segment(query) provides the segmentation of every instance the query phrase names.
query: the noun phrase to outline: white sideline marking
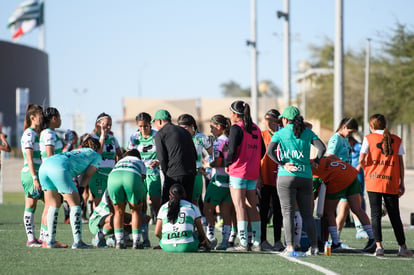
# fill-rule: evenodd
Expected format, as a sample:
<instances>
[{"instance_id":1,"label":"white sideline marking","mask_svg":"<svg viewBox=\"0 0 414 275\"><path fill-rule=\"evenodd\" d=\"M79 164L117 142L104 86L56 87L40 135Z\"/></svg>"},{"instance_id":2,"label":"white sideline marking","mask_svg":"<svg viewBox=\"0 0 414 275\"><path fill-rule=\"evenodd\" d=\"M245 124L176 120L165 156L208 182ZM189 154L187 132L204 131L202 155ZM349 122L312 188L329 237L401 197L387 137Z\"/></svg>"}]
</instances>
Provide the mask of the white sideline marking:
<instances>
[{"instance_id":1,"label":"white sideline marking","mask_svg":"<svg viewBox=\"0 0 414 275\"><path fill-rule=\"evenodd\" d=\"M315 270L327 275L338 275L340 274L335 272L318 265L302 261L292 257L281 255L283 254L279 254L279 256L280 256L292 262L293 262L307 266L308 266Z\"/></svg>"}]
</instances>

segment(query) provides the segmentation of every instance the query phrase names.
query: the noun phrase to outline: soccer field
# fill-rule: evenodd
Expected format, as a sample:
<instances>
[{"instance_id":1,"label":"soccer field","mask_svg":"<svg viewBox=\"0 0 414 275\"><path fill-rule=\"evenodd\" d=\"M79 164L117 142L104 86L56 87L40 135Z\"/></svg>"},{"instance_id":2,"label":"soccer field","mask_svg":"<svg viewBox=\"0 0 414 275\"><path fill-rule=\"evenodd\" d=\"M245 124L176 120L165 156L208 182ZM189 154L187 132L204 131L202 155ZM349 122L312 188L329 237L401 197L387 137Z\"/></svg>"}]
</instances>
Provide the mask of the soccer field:
<instances>
[{"instance_id":1,"label":"soccer field","mask_svg":"<svg viewBox=\"0 0 414 275\"><path fill-rule=\"evenodd\" d=\"M0 274L122 274L322 274L413 274L414 266L414 258L401 258L396 256L398 247L390 225L385 223L383 229L385 256L379 258L363 253L359 250L365 245L366 240L355 240L355 228L346 228L342 235L342 240L354 249L347 249L340 253L334 253L330 256L318 256L295 258L284 257L279 254L262 252L216 252L176 254L151 249L139 250L116 250L112 248L82 250L29 248L25 247L26 239L23 223L23 193L5 193L5 204L0 205L0 241L1 245L0 254ZM57 240L70 245L72 240L71 226L63 223L63 210L59 214L59 221L57 231ZM406 232L407 244L409 248L414 249L414 230L407 227ZM37 237L40 227L40 218L44 203L40 202L35 216ZM83 225L83 238L85 242L90 243L92 238L87 225ZM156 239L153 235L154 226L150 226L150 235L152 245L156 244ZM217 231L216 235L220 238L221 234ZM273 236L269 229L268 236Z\"/></svg>"}]
</instances>

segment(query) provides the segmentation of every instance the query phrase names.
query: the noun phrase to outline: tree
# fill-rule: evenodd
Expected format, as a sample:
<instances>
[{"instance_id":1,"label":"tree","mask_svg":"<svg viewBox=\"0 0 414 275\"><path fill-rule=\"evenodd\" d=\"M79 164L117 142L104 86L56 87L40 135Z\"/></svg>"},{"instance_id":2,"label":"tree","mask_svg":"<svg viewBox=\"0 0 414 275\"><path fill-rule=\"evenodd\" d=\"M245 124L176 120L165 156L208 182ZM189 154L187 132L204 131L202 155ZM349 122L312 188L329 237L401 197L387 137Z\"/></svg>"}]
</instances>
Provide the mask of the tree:
<instances>
[{"instance_id":1,"label":"tree","mask_svg":"<svg viewBox=\"0 0 414 275\"><path fill-rule=\"evenodd\" d=\"M231 80L232 81L230 81L226 83L222 83L220 86L222 90L222 95L225 97L249 97L251 91L250 87L244 88L241 87L241 85ZM261 82L267 82L269 88L266 94L266 95L259 93L258 94L259 97L264 96L279 97L282 93L280 89L271 81L267 80Z\"/></svg>"},{"instance_id":2,"label":"tree","mask_svg":"<svg viewBox=\"0 0 414 275\"><path fill-rule=\"evenodd\" d=\"M397 23L391 34L387 34L382 43L384 54L379 58L378 67L373 76L375 80L375 89L373 107L372 111L382 111L391 122L410 123L414 120L414 111L412 107L414 104L414 34L413 30L409 30L406 25Z\"/></svg>"},{"instance_id":3,"label":"tree","mask_svg":"<svg viewBox=\"0 0 414 275\"><path fill-rule=\"evenodd\" d=\"M414 33L404 25L398 24L391 32L387 34L381 43L383 47L383 54L379 56L372 56L370 62L369 114L380 113L384 114L391 123L408 123L414 120L414 79ZM365 79L365 62L366 54L364 48L357 51L346 51L344 58L344 105L345 116L355 117L361 125L363 120ZM310 117L318 119L326 126L331 127L333 122L333 85L334 75L318 76L313 79L315 88L307 94L307 113ZM311 45L311 66L315 68L333 68L334 60L334 46L332 41L325 39L324 44L320 46Z\"/></svg>"}]
</instances>

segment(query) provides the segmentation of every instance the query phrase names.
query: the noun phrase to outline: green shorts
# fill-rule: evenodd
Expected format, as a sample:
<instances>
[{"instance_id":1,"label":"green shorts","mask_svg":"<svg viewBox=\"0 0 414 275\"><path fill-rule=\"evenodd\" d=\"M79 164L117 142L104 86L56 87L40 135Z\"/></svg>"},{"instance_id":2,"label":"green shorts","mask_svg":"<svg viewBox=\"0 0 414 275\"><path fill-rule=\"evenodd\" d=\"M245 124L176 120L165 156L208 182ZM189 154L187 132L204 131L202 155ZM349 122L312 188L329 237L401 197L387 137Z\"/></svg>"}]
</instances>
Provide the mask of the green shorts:
<instances>
[{"instance_id":1,"label":"green shorts","mask_svg":"<svg viewBox=\"0 0 414 275\"><path fill-rule=\"evenodd\" d=\"M207 187L206 193L205 196L204 201L213 205L218 205L222 202L232 202L230 191L229 187L220 187L216 185L212 180Z\"/></svg>"},{"instance_id":2,"label":"green shorts","mask_svg":"<svg viewBox=\"0 0 414 275\"><path fill-rule=\"evenodd\" d=\"M354 179L354 180L349 186L342 190L338 192L334 193L327 193L326 195L326 199L331 200L333 200L345 198L355 194L359 194L361 192L361 188L359 182L357 178Z\"/></svg>"},{"instance_id":3,"label":"green shorts","mask_svg":"<svg viewBox=\"0 0 414 275\"><path fill-rule=\"evenodd\" d=\"M96 235L102 227L104 222L103 221L109 216L107 215L106 215L102 217L97 217L93 219L89 219L89 228L90 232L94 235Z\"/></svg>"},{"instance_id":4,"label":"green shorts","mask_svg":"<svg viewBox=\"0 0 414 275\"><path fill-rule=\"evenodd\" d=\"M161 196L161 179L160 175L147 175L144 182L144 194L147 194L151 197L156 196Z\"/></svg>"},{"instance_id":5,"label":"green shorts","mask_svg":"<svg viewBox=\"0 0 414 275\"><path fill-rule=\"evenodd\" d=\"M163 251L168 252L182 253L183 252L197 252L198 250L199 242L197 234L194 233L194 241L190 243L169 244L163 244L161 239L159 244L163 250Z\"/></svg>"},{"instance_id":6,"label":"green shorts","mask_svg":"<svg viewBox=\"0 0 414 275\"><path fill-rule=\"evenodd\" d=\"M256 190L256 185L257 181L255 180L251 180L230 176L230 186L231 188L240 189L252 190Z\"/></svg>"},{"instance_id":7,"label":"green shorts","mask_svg":"<svg viewBox=\"0 0 414 275\"><path fill-rule=\"evenodd\" d=\"M89 187L91 192L95 198L102 198L103 195L107 187L108 177L107 175L102 175L104 174L99 173L99 169L98 169L91 178L89 183Z\"/></svg>"},{"instance_id":8,"label":"green shorts","mask_svg":"<svg viewBox=\"0 0 414 275\"><path fill-rule=\"evenodd\" d=\"M138 204L143 202L144 195L144 189L141 175L128 171L124 171L116 170L111 172L108 178L108 193L113 203L116 204L124 202L124 203L128 202L132 204Z\"/></svg>"},{"instance_id":9,"label":"green shorts","mask_svg":"<svg viewBox=\"0 0 414 275\"><path fill-rule=\"evenodd\" d=\"M198 173L197 172L195 179L193 190L193 194L192 199L194 201L198 201L201 196L203 187L203 178L202 174Z\"/></svg>"},{"instance_id":10,"label":"green shorts","mask_svg":"<svg viewBox=\"0 0 414 275\"><path fill-rule=\"evenodd\" d=\"M44 194L42 190L39 194L39 192L35 192L34 189L33 183L33 179L28 167L24 167L21 172L21 181L24 191L26 199L29 195L33 198L38 199L42 199ZM36 173L37 174L38 174L37 170Z\"/></svg>"}]
</instances>

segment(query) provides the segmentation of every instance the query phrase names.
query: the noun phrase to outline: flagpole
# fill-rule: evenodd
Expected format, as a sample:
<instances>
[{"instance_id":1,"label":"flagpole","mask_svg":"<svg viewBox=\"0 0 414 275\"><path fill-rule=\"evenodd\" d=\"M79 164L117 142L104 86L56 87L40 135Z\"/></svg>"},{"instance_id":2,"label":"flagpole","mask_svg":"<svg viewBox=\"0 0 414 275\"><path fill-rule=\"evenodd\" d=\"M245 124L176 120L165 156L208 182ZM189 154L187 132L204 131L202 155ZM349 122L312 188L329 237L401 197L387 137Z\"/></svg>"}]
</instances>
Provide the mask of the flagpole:
<instances>
[{"instance_id":1,"label":"flagpole","mask_svg":"<svg viewBox=\"0 0 414 275\"><path fill-rule=\"evenodd\" d=\"M45 31L44 14L44 4L45 0L44 0L41 2L42 8L41 15L43 23L39 26L39 49L43 51L45 50Z\"/></svg>"}]
</instances>

